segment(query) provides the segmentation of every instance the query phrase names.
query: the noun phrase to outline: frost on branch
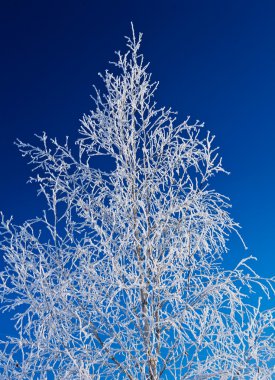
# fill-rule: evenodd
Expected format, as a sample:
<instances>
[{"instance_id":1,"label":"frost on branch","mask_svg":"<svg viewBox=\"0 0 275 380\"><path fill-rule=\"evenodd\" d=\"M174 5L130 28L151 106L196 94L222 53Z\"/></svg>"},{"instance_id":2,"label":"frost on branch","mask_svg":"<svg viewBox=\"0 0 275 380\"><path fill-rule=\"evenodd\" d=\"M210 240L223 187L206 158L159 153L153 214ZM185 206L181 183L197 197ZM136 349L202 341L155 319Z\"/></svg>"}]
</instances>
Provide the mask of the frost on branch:
<instances>
[{"instance_id":1,"label":"frost on branch","mask_svg":"<svg viewBox=\"0 0 275 380\"><path fill-rule=\"evenodd\" d=\"M133 32L132 38L127 38L127 54L117 53L117 60L113 64L114 71L107 71L101 76L105 86L105 93L95 89L93 112L83 117L78 144L79 155L73 156L67 139L63 145L44 134L38 137L38 147L17 141L20 152L29 159L35 174L30 181L38 183L39 193L45 196L47 209L42 216L18 226L1 216L1 249L4 255L5 266L0 275L0 292L2 311L13 313L16 331L15 335L1 340L0 363L0 379L64 379L68 380L115 379L145 380L170 379L271 379L274 374L274 310L262 311L260 300L257 306L249 302L248 294L259 290L267 296L274 294L274 279L264 280L248 266L248 259L243 259L237 267L231 270L222 269L222 258L230 232L239 230L229 213L230 204L228 199L209 187L209 178L224 170L210 134L204 132L203 125L198 122L192 124L188 118L182 123L177 122L175 113L165 108L158 108L154 96L158 84L153 82L140 52L141 35L136 38ZM114 169L109 171L98 169L94 162L98 156L112 161Z\"/></svg>"}]
</instances>

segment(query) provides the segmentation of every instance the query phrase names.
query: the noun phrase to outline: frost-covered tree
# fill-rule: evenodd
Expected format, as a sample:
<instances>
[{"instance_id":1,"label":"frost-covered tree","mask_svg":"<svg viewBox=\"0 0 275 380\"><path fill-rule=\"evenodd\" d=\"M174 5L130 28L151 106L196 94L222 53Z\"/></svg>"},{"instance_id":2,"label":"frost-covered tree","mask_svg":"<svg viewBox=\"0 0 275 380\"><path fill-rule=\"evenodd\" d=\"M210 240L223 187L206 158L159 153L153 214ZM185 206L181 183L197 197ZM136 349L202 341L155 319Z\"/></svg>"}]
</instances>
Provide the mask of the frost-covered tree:
<instances>
[{"instance_id":1,"label":"frost-covered tree","mask_svg":"<svg viewBox=\"0 0 275 380\"><path fill-rule=\"evenodd\" d=\"M141 34L137 39L134 34L127 42L128 51L124 54L118 52L113 72L106 71L102 77L105 87L104 95L95 89L94 110L83 118L77 143L78 154L74 155L70 149L68 140L62 145L55 139L48 139L46 135L38 136L40 143L36 146L18 141L17 145L24 156L28 157L37 174L30 180L36 182L47 203L47 209L42 216L18 226L2 217L1 232L5 264L0 277L0 293L3 312L10 312L15 316L15 334L1 341L0 374L1 379L64 379L68 380L113 379L272 379L274 375L274 310L262 311L260 297L258 304L248 297L255 287L268 296L274 292L274 279L264 280L248 266L247 257L231 270L223 268L222 263L230 231L238 232L238 224L229 216L229 200L209 187L209 178L224 170L209 133L204 133L203 124L187 120L177 124L175 113L165 108L158 108L154 98L158 83L153 83L140 52ZM105 171L98 167L98 156L108 160L110 169Z\"/></svg>"}]
</instances>

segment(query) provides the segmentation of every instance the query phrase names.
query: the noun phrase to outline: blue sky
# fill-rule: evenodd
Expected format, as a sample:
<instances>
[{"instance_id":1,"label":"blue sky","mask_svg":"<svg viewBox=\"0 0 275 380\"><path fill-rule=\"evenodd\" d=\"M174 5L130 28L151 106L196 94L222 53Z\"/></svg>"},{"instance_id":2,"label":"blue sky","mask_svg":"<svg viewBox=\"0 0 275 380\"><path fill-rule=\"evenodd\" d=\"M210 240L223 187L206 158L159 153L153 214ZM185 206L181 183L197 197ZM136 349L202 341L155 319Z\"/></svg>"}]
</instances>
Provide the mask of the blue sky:
<instances>
[{"instance_id":1,"label":"blue sky","mask_svg":"<svg viewBox=\"0 0 275 380\"><path fill-rule=\"evenodd\" d=\"M18 137L25 141L32 142L34 133L45 131L51 136L76 138L80 118L92 108L91 98L92 84L101 85L97 73L108 67L108 61L113 60L115 50L123 49L125 45L123 36L130 33L130 21L134 21L135 29L144 33L142 50L153 74L153 79L160 81L157 99L160 105L170 106L179 112L179 118L184 119L187 115L205 122L207 128L215 134L226 169L232 172L230 176L219 176L215 182L215 188L230 197L233 205L232 214L243 226L242 233L250 252L258 257L257 270L265 276L271 276L275 271L275 148L275 5L274 1L210 0L187 1L183 0L155 1L62 1L18 1L9 0L0 4L1 57L0 118L1 133L0 144L0 208L7 216L14 215L15 221L21 222L38 214L46 206L42 199L36 197L35 186L25 184L30 172L25 160L21 158L12 142ZM247 254L234 236L230 260L232 264Z\"/></svg>"}]
</instances>

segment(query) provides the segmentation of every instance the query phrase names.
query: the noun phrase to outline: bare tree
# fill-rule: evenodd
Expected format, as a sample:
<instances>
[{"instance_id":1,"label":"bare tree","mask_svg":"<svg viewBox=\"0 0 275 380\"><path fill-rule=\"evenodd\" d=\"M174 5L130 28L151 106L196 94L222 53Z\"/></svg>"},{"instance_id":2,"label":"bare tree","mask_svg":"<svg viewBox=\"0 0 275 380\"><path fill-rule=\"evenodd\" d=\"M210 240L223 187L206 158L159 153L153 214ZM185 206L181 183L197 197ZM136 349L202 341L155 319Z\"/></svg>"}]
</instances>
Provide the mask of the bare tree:
<instances>
[{"instance_id":1,"label":"bare tree","mask_svg":"<svg viewBox=\"0 0 275 380\"><path fill-rule=\"evenodd\" d=\"M0 277L2 312L13 312L17 333L1 341L0 373L3 379L90 379L272 379L274 375L274 309L262 311L260 299L257 305L248 297L256 287L267 296L274 293L274 279L264 280L249 267L248 262L252 257L244 259L232 270L222 268L223 255L227 250L226 245L230 231L238 232L238 225L229 214L229 200L209 187L209 178L224 170L213 143L213 138L199 122L191 124L188 119L177 124L176 114L169 109L159 108L154 100L157 83L152 82L142 55L139 51L141 39L134 34L127 41L128 51L124 54L118 52L113 72L106 71L102 77L106 90L104 96L95 88L94 110L82 120L78 145L79 156L70 151L68 140L63 145L43 134L37 147L18 140L17 144L24 157L28 156L37 174L31 181L35 181L47 202L47 209L42 216L18 226L2 217L1 231L5 265ZM109 160L110 171L101 170L95 163L98 156Z\"/></svg>"}]
</instances>

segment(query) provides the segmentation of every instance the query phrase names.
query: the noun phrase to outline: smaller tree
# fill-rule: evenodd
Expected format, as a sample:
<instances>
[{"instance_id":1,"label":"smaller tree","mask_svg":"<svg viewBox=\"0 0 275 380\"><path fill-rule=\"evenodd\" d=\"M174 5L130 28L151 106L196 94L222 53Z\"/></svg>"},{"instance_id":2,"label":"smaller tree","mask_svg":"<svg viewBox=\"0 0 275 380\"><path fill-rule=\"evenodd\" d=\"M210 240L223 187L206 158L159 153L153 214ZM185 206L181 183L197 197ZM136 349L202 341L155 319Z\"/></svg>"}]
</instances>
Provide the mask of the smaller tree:
<instances>
[{"instance_id":1,"label":"smaller tree","mask_svg":"<svg viewBox=\"0 0 275 380\"><path fill-rule=\"evenodd\" d=\"M271 379L274 374L274 310L261 311L260 297L256 306L246 300L257 284L268 297L274 281L263 279L248 266L248 258L244 259L232 270L222 268L223 253L227 251L226 242L231 231L238 232L238 225L229 214L229 200L209 187L209 177L224 171L210 133L203 133L203 123L190 124L189 118L182 123L177 124L175 114L170 109L158 108L154 98L158 83L153 83L140 51L141 34L137 40L133 32L132 38L127 38L128 51L124 54L118 53L114 73L107 71L102 77L106 90L105 96L95 89L95 109L82 122L78 144L79 153L76 158L70 150L68 140L63 145L43 134L38 147L18 141L17 145L24 156L28 156L38 175L30 180L37 183L47 202L47 209L42 216L18 226L1 218L2 248L6 265L0 276L1 311L14 313L17 334L1 342L0 373L3 379L64 379L68 380L115 379L145 380L172 379ZM110 170L105 171L95 167L95 157L110 159Z\"/></svg>"}]
</instances>

